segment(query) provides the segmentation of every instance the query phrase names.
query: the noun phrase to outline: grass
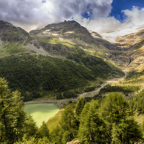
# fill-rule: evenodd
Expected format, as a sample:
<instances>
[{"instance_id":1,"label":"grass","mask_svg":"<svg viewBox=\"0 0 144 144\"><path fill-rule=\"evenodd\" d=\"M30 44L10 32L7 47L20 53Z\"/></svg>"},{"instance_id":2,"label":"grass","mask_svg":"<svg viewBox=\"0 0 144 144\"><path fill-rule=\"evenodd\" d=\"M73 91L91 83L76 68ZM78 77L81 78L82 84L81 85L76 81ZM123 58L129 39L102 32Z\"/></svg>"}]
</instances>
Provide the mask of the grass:
<instances>
[{"instance_id":1,"label":"grass","mask_svg":"<svg viewBox=\"0 0 144 144\"><path fill-rule=\"evenodd\" d=\"M64 109L61 109L56 115L48 120L46 124L50 132L55 128L60 125L59 124L59 123L61 119L62 115Z\"/></svg>"},{"instance_id":2,"label":"grass","mask_svg":"<svg viewBox=\"0 0 144 144\"><path fill-rule=\"evenodd\" d=\"M74 110L76 106L76 103L69 103L67 104L62 106L60 112L59 110L57 114L55 114L55 116L49 119L46 124L50 132L58 126L60 126L60 124L59 123L62 117L63 112L67 105L70 105Z\"/></svg>"},{"instance_id":3,"label":"grass","mask_svg":"<svg viewBox=\"0 0 144 144\"><path fill-rule=\"evenodd\" d=\"M25 105L24 109L28 114L32 115L33 119L35 120L38 127L40 127L43 121L47 122L50 118L54 117L55 115L59 110L59 108L53 104L27 104L29 105Z\"/></svg>"},{"instance_id":4,"label":"grass","mask_svg":"<svg viewBox=\"0 0 144 144\"><path fill-rule=\"evenodd\" d=\"M28 54L34 54L36 53L32 51L25 48L23 48L22 44L21 44L17 42L9 42L11 43L1 44L0 45L0 58L2 58L13 55Z\"/></svg>"},{"instance_id":5,"label":"grass","mask_svg":"<svg viewBox=\"0 0 144 144\"><path fill-rule=\"evenodd\" d=\"M68 40L64 39L53 38L47 37L45 37L41 39L38 39L39 41L47 43L54 44L54 45L59 44L67 46L71 48L75 48L75 43L72 42Z\"/></svg>"},{"instance_id":6,"label":"grass","mask_svg":"<svg viewBox=\"0 0 144 144\"><path fill-rule=\"evenodd\" d=\"M135 113L133 117L135 121L139 122L137 123L141 125L143 123L144 119L144 114L137 115L139 114L137 113Z\"/></svg>"}]
</instances>

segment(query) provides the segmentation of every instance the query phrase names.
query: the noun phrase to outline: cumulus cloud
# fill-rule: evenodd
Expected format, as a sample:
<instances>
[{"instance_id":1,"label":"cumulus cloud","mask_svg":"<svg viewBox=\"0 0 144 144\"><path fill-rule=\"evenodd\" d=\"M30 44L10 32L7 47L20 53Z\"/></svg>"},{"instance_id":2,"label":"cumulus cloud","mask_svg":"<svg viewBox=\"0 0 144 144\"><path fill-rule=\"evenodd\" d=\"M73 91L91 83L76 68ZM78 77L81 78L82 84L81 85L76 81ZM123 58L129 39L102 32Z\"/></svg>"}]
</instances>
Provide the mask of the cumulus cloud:
<instances>
[{"instance_id":1,"label":"cumulus cloud","mask_svg":"<svg viewBox=\"0 0 144 144\"><path fill-rule=\"evenodd\" d=\"M92 20L90 21L87 19L81 19L79 18L78 20L81 24L89 29L97 32L103 36L106 39L114 43L117 36L122 36L128 34L137 32L142 29L144 29L144 8L140 9L138 7L134 7L130 10L122 10L122 12L125 18L123 23L122 23L118 20L113 17L105 17L97 19Z\"/></svg>"},{"instance_id":2,"label":"cumulus cloud","mask_svg":"<svg viewBox=\"0 0 144 144\"><path fill-rule=\"evenodd\" d=\"M111 6L112 0L36 0L32 1L28 0L0 0L0 19L3 20L11 22L16 25L19 26L23 27L24 29L29 30L32 28L40 27L45 26L45 25L50 23L63 21L66 19L71 19L72 17L76 18L80 16L84 13L90 14L89 15L90 19L97 19L101 17L107 17L111 11Z\"/></svg>"},{"instance_id":3,"label":"cumulus cloud","mask_svg":"<svg viewBox=\"0 0 144 144\"><path fill-rule=\"evenodd\" d=\"M82 25L93 31L95 31L99 33L105 38L109 40L114 42L116 37L122 35L128 34L134 32L136 32L141 29L144 29L144 8L140 9L138 7L134 7L130 10L122 10L122 12L125 18L123 23L113 17L108 16L111 12L112 8L111 3L112 5L113 0L31 0L33 1L27 0L0 0L0 20L2 20L10 22L17 26L19 26L23 28L28 31L32 29L40 28L45 26L46 25L51 23L60 22L66 20L71 20L72 18L77 21ZM83 18L82 16L83 14L87 14L89 18L90 19Z\"/></svg>"}]
</instances>

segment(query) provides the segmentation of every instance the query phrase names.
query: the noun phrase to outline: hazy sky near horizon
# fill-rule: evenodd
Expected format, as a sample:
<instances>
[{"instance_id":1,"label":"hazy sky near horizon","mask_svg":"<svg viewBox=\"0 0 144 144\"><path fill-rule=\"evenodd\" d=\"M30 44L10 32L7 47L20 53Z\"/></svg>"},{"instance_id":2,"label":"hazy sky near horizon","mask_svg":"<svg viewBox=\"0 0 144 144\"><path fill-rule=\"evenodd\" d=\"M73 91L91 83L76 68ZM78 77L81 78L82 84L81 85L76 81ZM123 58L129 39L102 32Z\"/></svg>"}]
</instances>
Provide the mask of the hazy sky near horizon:
<instances>
[{"instance_id":1,"label":"hazy sky near horizon","mask_svg":"<svg viewBox=\"0 0 144 144\"><path fill-rule=\"evenodd\" d=\"M122 35L130 33L135 32L141 29L144 29L144 0L0 0L0 20L8 21L15 25L23 28L28 31L34 29L43 27L51 23L60 22L66 20L75 20L81 24L89 29L97 32L104 36L111 35Z\"/></svg>"}]
</instances>

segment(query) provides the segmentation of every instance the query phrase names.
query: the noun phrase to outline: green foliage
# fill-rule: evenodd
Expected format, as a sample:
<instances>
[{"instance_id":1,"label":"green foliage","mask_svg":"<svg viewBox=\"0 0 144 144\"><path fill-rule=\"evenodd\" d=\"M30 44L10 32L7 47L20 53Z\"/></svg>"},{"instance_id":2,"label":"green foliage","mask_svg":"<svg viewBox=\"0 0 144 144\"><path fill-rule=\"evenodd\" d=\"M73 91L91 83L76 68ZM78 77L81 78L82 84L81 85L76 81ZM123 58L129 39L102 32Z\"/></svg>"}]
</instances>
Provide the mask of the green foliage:
<instances>
[{"instance_id":1,"label":"green foliage","mask_svg":"<svg viewBox=\"0 0 144 144\"><path fill-rule=\"evenodd\" d=\"M106 126L104 122L99 116L98 112L99 104L96 102L91 102L89 109L87 110L88 105L85 105L85 107L82 112L81 117L79 131L79 138L83 140L86 139L87 142L90 143L106 143Z\"/></svg>"},{"instance_id":2,"label":"green foliage","mask_svg":"<svg viewBox=\"0 0 144 144\"><path fill-rule=\"evenodd\" d=\"M63 129L60 127L58 126L54 129L53 130L51 133L50 137L50 141L56 144L61 144L62 142Z\"/></svg>"},{"instance_id":3,"label":"green foliage","mask_svg":"<svg viewBox=\"0 0 144 144\"><path fill-rule=\"evenodd\" d=\"M113 143L128 143L133 144L134 142L138 142L142 140L142 133L139 126L138 125L133 119L128 119L130 115L129 104L122 96L121 94L115 93L110 93L105 99L103 103L102 104L102 116L104 120L105 120L108 125L109 131L112 131L109 133L109 137L110 141L113 141ZM136 135L135 133L136 131Z\"/></svg>"},{"instance_id":4,"label":"green foliage","mask_svg":"<svg viewBox=\"0 0 144 144\"><path fill-rule=\"evenodd\" d=\"M1 59L0 60L0 75L1 77L5 77L9 82L9 87L13 90L17 89L24 95L25 99L26 100L30 100L33 98L37 98L47 94L47 91L51 91L60 92L69 90L84 86L87 84L87 80L94 80L94 78L91 73L91 71L80 65L78 65L73 62L67 60L63 61L59 59L49 57L39 56L34 56L22 55L24 56L17 57L13 56ZM68 97L67 91L63 94L67 97ZM76 96L72 94L72 98Z\"/></svg>"},{"instance_id":5,"label":"green foliage","mask_svg":"<svg viewBox=\"0 0 144 144\"><path fill-rule=\"evenodd\" d=\"M130 107L131 111L137 111L141 113L144 113L144 103L143 105L144 99L144 90L143 90L134 97L132 99L130 102Z\"/></svg>"},{"instance_id":6,"label":"green foliage","mask_svg":"<svg viewBox=\"0 0 144 144\"><path fill-rule=\"evenodd\" d=\"M13 56L7 57L0 59L0 77L4 77L5 78L9 81L9 85L10 89L15 90L19 90L22 94L24 96L24 100L31 100L34 98L38 98L47 95L48 91L53 91L57 94L57 98L58 99L74 97L77 97L77 92L71 90L79 88L84 87L90 83L87 81L94 81L97 77L101 77L103 79L107 78L107 73L110 73L112 70L103 60L99 58L86 56L87 57L79 58L81 59L83 64L70 61L71 60L66 60L64 61L60 59L49 57L41 56L20 55L22 56L16 57L18 56ZM63 93L61 94L63 95L59 94L56 93Z\"/></svg>"},{"instance_id":7,"label":"green foliage","mask_svg":"<svg viewBox=\"0 0 144 144\"><path fill-rule=\"evenodd\" d=\"M4 79L0 78L0 143L6 142L9 144L22 140L22 138L25 134L27 138L28 138L32 136L35 136L38 130L35 123L31 117L32 116L27 116L25 112L23 110L23 104L22 100L18 91L11 92L8 88L7 81Z\"/></svg>"},{"instance_id":8,"label":"green foliage","mask_svg":"<svg viewBox=\"0 0 144 144\"><path fill-rule=\"evenodd\" d=\"M45 123L46 122L43 122L41 127L40 128L38 132L37 137L41 138L46 137L48 140L49 138L49 131Z\"/></svg>"},{"instance_id":9,"label":"green foliage","mask_svg":"<svg viewBox=\"0 0 144 144\"><path fill-rule=\"evenodd\" d=\"M143 139L142 138L143 134L142 136L142 131L140 130L140 126L132 119L128 119L130 120L123 120L121 123L117 124L114 123L113 125L112 132L112 140L116 143L121 144L125 143L132 144L136 142L142 142Z\"/></svg>"},{"instance_id":10,"label":"green foliage","mask_svg":"<svg viewBox=\"0 0 144 144\"><path fill-rule=\"evenodd\" d=\"M121 122L122 119L127 119L125 118L129 115L128 111L129 109L129 105L127 101L123 98L122 94L116 93L110 93L104 100L102 104L102 115L105 120L106 120L110 123L116 123L116 124L120 122Z\"/></svg>"},{"instance_id":11,"label":"green foliage","mask_svg":"<svg viewBox=\"0 0 144 144\"><path fill-rule=\"evenodd\" d=\"M23 141L20 141L13 144L53 144L48 140L50 139L45 138L47 137L37 139L34 137L30 137L32 138L27 139L25 135L22 140Z\"/></svg>"},{"instance_id":12,"label":"green foliage","mask_svg":"<svg viewBox=\"0 0 144 144\"><path fill-rule=\"evenodd\" d=\"M17 140L18 135L20 135L19 133L21 132L21 128L23 128L23 125L19 123L22 120L20 116L21 116L22 112L22 108L23 104L21 99L20 97L20 93L18 91L12 92L8 89L7 81L4 79L0 78L0 129L1 133L0 138L0 142L3 142L8 141L9 143L13 143L15 137Z\"/></svg>"},{"instance_id":13,"label":"green foliage","mask_svg":"<svg viewBox=\"0 0 144 144\"><path fill-rule=\"evenodd\" d=\"M77 120L76 119L75 115L71 106L69 105L68 105L63 112L62 117L60 123L60 127L58 127L51 132L51 141L59 144L63 143L64 144L69 141L70 141L76 137L77 135L78 127L79 125L77 124L79 124Z\"/></svg>"},{"instance_id":14,"label":"green foliage","mask_svg":"<svg viewBox=\"0 0 144 144\"><path fill-rule=\"evenodd\" d=\"M96 77L100 77L105 79L108 78L108 75L114 76L112 75L117 75L121 76L125 74L121 71L121 70L113 68L114 67L109 66L109 64L108 64L102 59L101 58L89 55L88 55L84 53L81 54L79 51L78 49L78 53L68 57L68 58L73 60L84 65L89 69L92 70L92 74Z\"/></svg>"},{"instance_id":15,"label":"green foliage","mask_svg":"<svg viewBox=\"0 0 144 144\"><path fill-rule=\"evenodd\" d=\"M62 115L61 121L60 122L61 128L65 131L71 131L72 135L73 138L76 132L77 127L76 118L73 111L72 107L69 105L68 105Z\"/></svg>"},{"instance_id":16,"label":"green foliage","mask_svg":"<svg viewBox=\"0 0 144 144\"><path fill-rule=\"evenodd\" d=\"M102 143L100 144L111 143L120 144L127 143L132 144L138 142L143 142L142 134L142 130L139 126L134 120L130 118L130 113L129 104L122 96L122 94L116 93L111 93L101 102L96 100L89 103L86 103L84 98L81 97L77 103L75 111L69 104L63 111L59 126L57 127L50 133L45 123L44 122L39 130L31 116L27 115L23 110L23 103L20 97L20 93L18 91L12 92L8 89L7 80L0 78L0 143L5 144L34 144L32 143L39 144L46 144L44 143L53 144L64 144L79 137L80 143L97 144ZM141 92L140 96L144 94Z\"/></svg>"},{"instance_id":17,"label":"green foliage","mask_svg":"<svg viewBox=\"0 0 144 144\"><path fill-rule=\"evenodd\" d=\"M129 71L127 78L126 76L126 80L129 80L135 78L133 79L137 79L139 76L144 75L144 71L140 72L132 71L130 73Z\"/></svg>"},{"instance_id":18,"label":"green foliage","mask_svg":"<svg viewBox=\"0 0 144 144\"><path fill-rule=\"evenodd\" d=\"M76 98L77 96L76 92L72 91L65 91L65 92L57 94L56 99L60 99L71 98Z\"/></svg>"},{"instance_id":19,"label":"green foliage","mask_svg":"<svg viewBox=\"0 0 144 144\"><path fill-rule=\"evenodd\" d=\"M89 92L95 90L95 87L87 87L85 90L85 92Z\"/></svg>"},{"instance_id":20,"label":"green foliage","mask_svg":"<svg viewBox=\"0 0 144 144\"><path fill-rule=\"evenodd\" d=\"M137 91L141 88L138 86L114 86L108 85L106 86L100 90L100 94L111 92L122 92L127 95L127 94L131 92Z\"/></svg>"},{"instance_id":21,"label":"green foliage","mask_svg":"<svg viewBox=\"0 0 144 144\"><path fill-rule=\"evenodd\" d=\"M84 107L86 102L84 98L82 97L80 97L77 103L76 108L76 115L79 117Z\"/></svg>"},{"instance_id":22,"label":"green foliage","mask_svg":"<svg viewBox=\"0 0 144 144\"><path fill-rule=\"evenodd\" d=\"M33 137L37 134L38 130L38 126L37 128L36 123L33 119L32 116L28 115L27 114L24 122L25 123L23 123L25 127L23 130L24 130L23 134L25 134L27 138L32 137Z\"/></svg>"}]
</instances>

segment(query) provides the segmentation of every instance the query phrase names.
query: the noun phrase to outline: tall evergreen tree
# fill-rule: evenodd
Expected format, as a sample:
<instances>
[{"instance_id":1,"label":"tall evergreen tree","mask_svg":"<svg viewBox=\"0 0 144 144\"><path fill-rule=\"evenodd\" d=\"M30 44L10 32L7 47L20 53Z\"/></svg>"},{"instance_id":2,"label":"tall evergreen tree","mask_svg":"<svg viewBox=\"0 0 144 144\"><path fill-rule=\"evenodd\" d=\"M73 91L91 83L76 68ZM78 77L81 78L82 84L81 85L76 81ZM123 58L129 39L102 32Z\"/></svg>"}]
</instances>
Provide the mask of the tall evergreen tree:
<instances>
[{"instance_id":1,"label":"tall evergreen tree","mask_svg":"<svg viewBox=\"0 0 144 144\"><path fill-rule=\"evenodd\" d=\"M112 139L114 143L118 143L118 144L122 143L122 144L124 143L131 144L139 142L142 142L143 138L142 139L143 135L142 132L138 124L132 119L128 119L130 120L123 120L121 123L117 124L114 123L112 129Z\"/></svg>"},{"instance_id":2,"label":"tall evergreen tree","mask_svg":"<svg viewBox=\"0 0 144 144\"><path fill-rule=\"evenodd\" d=\"M122 94L116 93L110 93L105 99L101 106L102 108L102 114L103 118L107 124L109 129L108 131L110 132L109 138L111 142L121 144L125 143L132 144L135 142L138 142L142 140L142 133L137 123L132 119L129 120L130 111L128 102L123 98Z\"/></svg>"},{"instance_id":3,"label":"tall evergreen tree","mask_svg":"<svg viewBox=\"0 0 144 144\"><path fill-rule=\"evenodd\" d=\"M64 133L63 132L63 136L62 140L63 138L63 143L70 141L77 135L78 128L77 123L77 121L72 108L69 104L64 111L60 122L60 125Z\"/></svg>"},{"instance_id":4,"label":"tall evergreen tree","mask_svg":"<svg viewBox=\"0 0 144 144\"><path fill-rule=\"evenodd\" d=\"M120 120L127 118L127 117L129 114L129 105L127 101L123 98L122 94L116 93L111 93L104 99L104 103L103 101L101 108L102 106L102 115L105 120L110 123L118 123L122 121Z\"/></svg>"},{"instance_id":5,"label":"tall evergreen tree","mask_svg":"<svg viewBox=\"0 0 144 144\"><path fill-rule=\"evenodd\" d=\"M12 144L15 142L22 140L23 136L26 135L27 137L28 138L36 135L38 129L35 122L33 120L31 116L27 116L23 109L23 105L24 106L22 101L21 94L17 91L11 92L9 88L8 90L8 83L5 79L1 78L0 79L0 143L2 143L4 142L8 144Z\"/></svg>"},{"instance_id":6,"label":"tall evergreen tree","mask_svg":"<svg viewBox=\"0 0 144 144\"><path fill-rule=\"evenodd\" d=\"M82 112L81 117L80 123L79 134L78 134L80 139L85 141L85 140L89 143L93 143L97 144L102 143L106 143L106 137L105 139L106 133L105 135L106 131L106 126L104 122L99 116L98 111L98 107L99 107L97 102L91 102L90 104L90 108L88 104L86 104Z\"/></svg>"},{"instance_id":7,"label":"tall evergreen tree","mask_svg":"<svg viewBox=\"0 0 144 144\"><path fill-rule=\"evenodd\" d=\"M61 144L62 142L62 136L64 131L63 130L61 127L57 126L55 129L54 128L50 134L50 140L52 143Z\"/></svg>"},{"instance_id":8,"label":"tall evergreen tree","mask_svg":"<svg viewBox=\"0 0 144 144\"><path fill-rule=\"evenodd\" d=\"M19 132L19 131L23 126L21 125L20 124L18 128L18 123L20 116L22 112L23 103L20 97L20 93L18 91L12 92L8 89L8 83L5 79L1 78L0 79L0 123L0 129L1 133L0 138L0 142L8 141L8 143L12 143L17 140L17 135Z\"/></svg>"},{"instance_id":9,"label":"tall evergreen tree","mask_svg":"<svg viewBox=\"0 0 144 144\"><path fill-rule=\"evenodd\" d=\"M79 117L84 107L86 102L84 98L82 97L81 96L77 103L76 108L76 115Z\"/></svg>"},{"instance_id":10,"label":"tall evergreen tree","mask_svg":"<svg viewBox=\"0 0 144 144\"><path fill-rule=\"evenodd\" d=\"M43 122L41 127L40 128L38 132L38 135L37 136L41 138L47 137L45 138L49 139L49 131L45 123L46 122Z\"/></svg>"},{"instance_id":11,"label":"tall evergreen tree","mask_svg":"<svg viewBox=\"0 0 144 144\"><path fill-rule=\"evenodd\" d=\"M38 128L35 121L33 119L31 115L26 115L26 118L24 122L24 126L25 126L24 130L24 134L25 134L27 139L30 137L35 137L38 131Z\"/></svg>"}]
</instances>

